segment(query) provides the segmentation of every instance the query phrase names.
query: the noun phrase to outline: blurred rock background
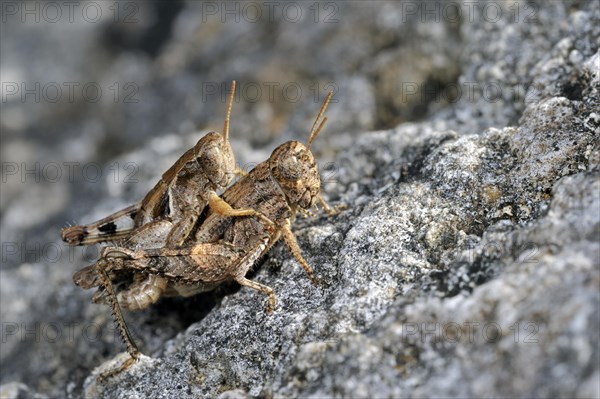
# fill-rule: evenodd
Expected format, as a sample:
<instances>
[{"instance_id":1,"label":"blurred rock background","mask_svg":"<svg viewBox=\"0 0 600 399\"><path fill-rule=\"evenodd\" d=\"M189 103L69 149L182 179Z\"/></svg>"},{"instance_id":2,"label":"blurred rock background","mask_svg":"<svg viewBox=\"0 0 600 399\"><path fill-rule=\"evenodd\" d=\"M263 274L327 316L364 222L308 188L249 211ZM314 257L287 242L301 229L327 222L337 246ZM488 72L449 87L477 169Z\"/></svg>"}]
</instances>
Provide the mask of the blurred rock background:
<instances>
[{"instance_id":1,"label":"blurred rock background","mask_svg":"<svg viewBox=\"0 0 600 399\"><path fill-rule=\"evenodd\" d=\"M600 7L595 1L367 2L70 2L2 2L0 51L2 188L0 192L2 263L0 272L1 362L0 397L271 396L531 396L598 397L600 376L598 342L600 273L599 88ZM164 171L208 130L221 129L230 80L238 80L238 96L233 107L231 137L238 161L244 168L266 159L275 146L291 138L303 141L327 90L335 90L327 127L313 149L322 167L325 193L333 203L345 202L350 208L334 218L299 219L294 226L304 253L328 288L314 289L283 246L275 246L252 277L275 288L280 302L275 315L264 315L264 297L233 285L189 299L165 299L151 309L126 316L147 358L126 374L103 385L94 384L93 369L122 350L107 308L89 303L91 294L72 285L71 274L97 258L99 248L69 249L59 241L59 229L67 224L89 222L140 199Z\"/></svg>"}]
</instances>

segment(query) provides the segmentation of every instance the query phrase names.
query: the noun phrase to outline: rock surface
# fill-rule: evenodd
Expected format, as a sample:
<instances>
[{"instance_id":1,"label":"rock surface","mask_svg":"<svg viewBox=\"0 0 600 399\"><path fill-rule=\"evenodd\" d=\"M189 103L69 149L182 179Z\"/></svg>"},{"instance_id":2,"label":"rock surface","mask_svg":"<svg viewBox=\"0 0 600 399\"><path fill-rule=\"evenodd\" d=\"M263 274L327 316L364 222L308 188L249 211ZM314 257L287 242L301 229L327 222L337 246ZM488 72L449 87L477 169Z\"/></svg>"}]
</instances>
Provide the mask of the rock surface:
<instances>
[{"instance_id":1,"label":"rock surface","mask_svg":"<svg viewBox=\"0 0 600 399\"><path fill-rule=\"evenodd\" d=\"M8 179L2 190L2 267L1 274L2 366L0 396L5 397L360 397L459 397L476 396L543 397L600 397L600 139L600 6L595 2L516 2L522 12L516 20L509 4L488 2L489 7L501 7L502 17L427 22L393 2L337 4L338 23L289 22L224 24L211 17L195 2L185 5L162 30L161 40L145 38L156 26L103 23L93 29L82 24L53 30L40 43L64 49L61 39L78 31L80 43L62 74L78 73L83 80L137 82L142 102L129 107L109 101L72 107L8 102L3 117L2 163L38 160L46 165L54 160L98 162L105 172L119 164L120 179L108 173L92 185L89 178L36 182ZM339 102L330 105L328 127L315 143L315 153L323 166L324 192L331 202L349 205L334 217L299 218L293 225L304 255L326 287L314 287L283 245L276 245L252 273L252 278L273 288L279 297L276 313L265 314L266 297L233 285L187 299L165 299L151 309L126 316L145 355L130 371L99 385L94 377L122 350L107 308L89 303L91 294L72 285L71 274L97 257L97 250L70 250L58 243L58 231L65 220L92 221L141 197L165 169L203 133L191 131L197 121L220 127L223 104L217 95L201 102L196 98L204 82L222 82L235 77L242 82L300 82L307 91L311 81L337 83ZM293 138L302 139L319 105L311 93L297 102L248 101L248 94L233 106L232 146L243 165L265 160L277 143ZM428 89L446 85L472 89L454 97L418 98L405 95L406 82ZM39 27L24 25L19 34L5 39L17 61L2 60L4 70L16 74L19 40L39 38ZM99 64L91 68L84 55L102 35L104 46L93 54ZM18 72L30 79L47 80L43 73L29 66ZM60 50L41 58L49 66L57 62ZM135 181L125 180L127 162L133 164ZM43 133L45 125L53 135L53 144ZM162 11L141 6L142 14ZM306 52L305 40L318 44ZM30 120L18 115L31 110Z\"/></svg>"}]
</instances>

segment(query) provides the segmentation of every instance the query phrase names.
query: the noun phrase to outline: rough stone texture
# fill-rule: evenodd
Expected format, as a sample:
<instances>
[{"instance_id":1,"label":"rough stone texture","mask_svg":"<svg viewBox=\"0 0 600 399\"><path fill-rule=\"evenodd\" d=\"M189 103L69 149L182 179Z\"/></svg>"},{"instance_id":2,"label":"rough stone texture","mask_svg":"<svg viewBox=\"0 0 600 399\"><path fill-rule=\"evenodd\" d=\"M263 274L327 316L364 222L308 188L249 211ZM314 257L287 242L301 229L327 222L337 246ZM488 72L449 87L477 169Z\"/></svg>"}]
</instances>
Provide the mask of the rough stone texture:
<instances>
[{"instance_id":1,"label":"rough stone texture","mask_svg":"<svg viewBox=\"0 0 600 399\"><path fill-rule=\"evenodd\" d=\"M145 37L152 28L140 25L71 26L82 38L69 66L86 80L124 81L133 76L145 95L139 105L120 110L113 102L98 104L95 118L65 105L48 126L52 132L68 128L50 145L42 133L49 109L33 104L31 119L20 118L24 105L10 102L3 113L3 161L27 161L47 146L38 159L136 163L138 184L103 178L99 184L10 181L2 187L2 268L0 272L2 335L1 397L252 397L435 397L498 396L521 397L599 397L600 240L600 5L584 2L514 3L533 7L535 20L510 19L511 3L488 3L504 7L504 17L495 22L483 19L421 23L393 3L339 4L338 24L315 24L306 19L297 24L201 23L202 10L196 1L185 5L158 46ZM240 81L336 81L340 102L330 105L330 123L314 147L321 162L334 161L334 170L323 170L325 194L334 202L350 206L335 217L299 218L293 226L304 254L326 286L315 288L282 245L275 246L251 277L274 288L278 296L278 311L267 316L263 295L232 285L188 299L165 299L149 310L126 315L146 355L127 373L98 385L95 367L114 358L120 347L107 308L89 303L90 294L73 286L70 275L98 255L58 246L57 233L64 220L91 221L140 198L153 182L201 133L190 133L196 121L220 127L222 102L194 100L203 82L223 81L234 77ZM259 103L234 105L233 148L242 164L266 159L277 141L303 137L319 101L269 103L264 97ZM478 91L449 101L405 99L397 87L405 81L429 87L451 83L501 86L501 97L490 99ZM94 69L85 62L85 48L102 34L110 38ZM38 28L25 26L21 35L1 40L14 53L18 40L39 38ZM12 255L5 243L41 244L37 251ZM42 42L60 47L65 32L53 30ZM32 79L46 78L30 64L18 72ZM112 140L123 144L123 150L109 149ZM52 248L61 248L60 258L52 260ZM306 37L316 44L306 54ZM46 56L50 66L61 53Z\"/></svg>"}]
</instances>

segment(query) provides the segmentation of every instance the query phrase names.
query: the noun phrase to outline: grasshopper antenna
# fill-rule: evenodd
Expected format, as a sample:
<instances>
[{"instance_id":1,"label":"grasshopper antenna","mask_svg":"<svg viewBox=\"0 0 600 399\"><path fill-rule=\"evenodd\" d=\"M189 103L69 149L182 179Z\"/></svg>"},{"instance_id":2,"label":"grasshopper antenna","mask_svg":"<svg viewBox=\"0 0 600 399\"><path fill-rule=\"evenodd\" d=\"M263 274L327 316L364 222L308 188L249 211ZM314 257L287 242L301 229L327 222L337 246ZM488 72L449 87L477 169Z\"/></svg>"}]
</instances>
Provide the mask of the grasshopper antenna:
<instances>
[{"instance_id":1,"label":"grasshopper antenna","mask_svg":"<svg viewBox=\"0 0 600 399\"><path fill-rule=\"evenodd\" d=\"M233 102L236 85L236 81L234 80L233 79L232 83L230 95L229 97L227 110L226 117L224 122L223 135L224 139L226 142L228 141L229 129L230 116Z\"/></svg>"},{"instance_id":2,"label":"grasshopper antenna","mask_svg":"<svg viewBox=\"0 0 600 399\"><path fill-rule=\"evenodd\" d=\"M311 144L317 136L323 127L327 120L326 116L321 122L321 119L333 95L333 91L330 91L327 96L315 120L309 133L309 137L307 147L310 151Z\"/></svg>"}]
</instances>

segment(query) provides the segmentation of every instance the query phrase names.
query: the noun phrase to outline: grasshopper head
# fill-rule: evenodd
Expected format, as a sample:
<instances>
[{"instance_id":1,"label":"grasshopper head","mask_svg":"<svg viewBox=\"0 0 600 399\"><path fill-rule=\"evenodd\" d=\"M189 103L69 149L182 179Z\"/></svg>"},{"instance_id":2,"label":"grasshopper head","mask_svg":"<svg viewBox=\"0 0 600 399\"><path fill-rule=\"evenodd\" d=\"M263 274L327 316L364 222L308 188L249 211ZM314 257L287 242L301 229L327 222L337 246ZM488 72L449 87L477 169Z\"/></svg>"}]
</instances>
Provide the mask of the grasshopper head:
<instances>
[{"instance_id":1,"label":"grasshopper head","mask_svg":"<svg viewBox=\"0 0 600 399\"><path fill-rule=\"evenodd\" d=\"M200 139L194 147L194 156L199 168L204 176L214 185L216 189L227 187L234 177L235 173L235 158L230 143L220 133L214 132L210 132Z\"/></svg>"},{"instance_id":2,"label":"grasshopper head","mask_svg":"<svg viewBox=\"0 0 600 399\"><path fill-rule=\"evenodd\" d=\"M229 125L236 84L235 80L232 82L227 111L222 134L215 132L211 132L200 139L194 148L194 156L200 168L208 180L218 188L226 188L233 179L235 175L235 158L229 140Z\"/></svg>"},{"instance_id":3,"label":"grasshopper head","mask_svg":"<svg viewBox=\"0 0 600 399\"><path fill-rule=\"evenodd\" d=\"M309 138L306 146L298 141L290 141L281 145L275 149L269 159L269 165L272 175L277 181L291 206L297 205L304 209L308 209L314 206L320 195L320 177L315 159L310 149L312 143L322 129L327 119L322 117L334 92L329 92L311 129L309 134Z\"/></svg>"},{"instance_id":4,"label":"grasshopper head","mask_svg":"<svg viewBox=\"0 0 600 399\"><path fill-rule=\"evenodd\" d=\"M275 149L269 159L269 166L272 174L281 188L291 206L296 205L306 209L312 207L315 203L320 192L320 178L316 162L309 148L297 141L290 141L281 145Z\"/></svg>"}]
</instances>

